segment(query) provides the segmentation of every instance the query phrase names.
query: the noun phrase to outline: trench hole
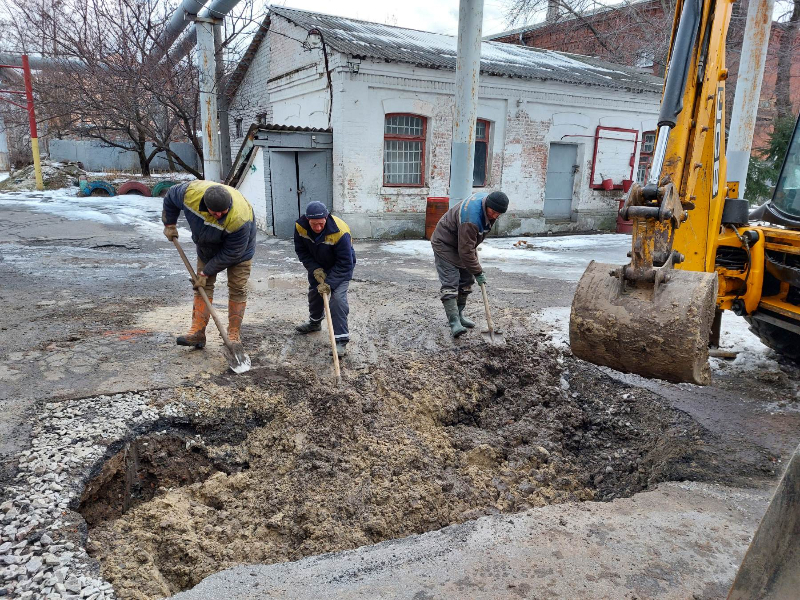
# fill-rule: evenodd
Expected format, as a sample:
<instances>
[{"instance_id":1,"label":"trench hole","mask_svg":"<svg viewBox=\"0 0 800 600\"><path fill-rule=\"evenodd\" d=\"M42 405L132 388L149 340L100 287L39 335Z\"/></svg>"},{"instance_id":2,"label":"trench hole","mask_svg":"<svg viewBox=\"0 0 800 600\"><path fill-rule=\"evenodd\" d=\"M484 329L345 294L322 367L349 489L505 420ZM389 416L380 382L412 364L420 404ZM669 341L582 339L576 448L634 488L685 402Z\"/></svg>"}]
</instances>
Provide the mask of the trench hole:
<instances>
[{"instance_id":1,"label":"trench hole","mask_svg":"<svg viewBox=\"0 0 800 600\"><path fill-rule=\"evenodd\" d=\"M138 437L129 442L102 465L99 473L88 482L81 497L78 511L84 518L90 528L121 517L139 504L150 501L159 493L164 493L171 488L176 488L203 481L221 470L219 464L209 458L204 449L188 442L182 436L151 434Z\"/></svg>"},{"instance_id":2,"label":"trench hole","mask_svg":"<svg viewBox=\"0 0 800 600\"><path fill-rule=\"evenodd\" d=\"M631 495L667 480L717 481L736 485L742 466L723 452L715 452L712 436L684 413L670 408L647 390L629 387L534 339L512 339L503 349L479 347L422 357L397 357L360 374L335 390L303 369L257 370L207 384L188 399L199 407L206 400L214 406L189 419L191 430L201 432L208 453L189 450L181 436L143 436L109 459L85 491L80 508L89 525L88 552L98 559L120 598L162 598L194 586L211 573L241 564L284 562L427 532L485 515L511 513L563 502L604 501Z\"/></svg>"}]
</instances>

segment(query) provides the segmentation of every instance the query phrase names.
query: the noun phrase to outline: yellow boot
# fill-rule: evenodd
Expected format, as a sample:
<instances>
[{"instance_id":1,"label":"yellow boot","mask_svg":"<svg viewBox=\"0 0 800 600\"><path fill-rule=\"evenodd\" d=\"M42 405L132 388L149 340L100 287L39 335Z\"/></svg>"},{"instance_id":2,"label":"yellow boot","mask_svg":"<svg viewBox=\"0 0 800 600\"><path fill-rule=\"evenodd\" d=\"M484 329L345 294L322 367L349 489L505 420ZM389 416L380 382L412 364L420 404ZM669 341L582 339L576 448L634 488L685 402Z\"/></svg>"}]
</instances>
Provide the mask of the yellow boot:
<instances>
[{"instance_id":1,"label":"yellow boot","mask_svg":"<svg viewBox=\"0 0 800 600\"><path fill-rule=\"evenodd\" d=\"M205 330L211 315L208 307L200 295L196 293L194 300L192 318L192 323L189 332L185 335L177 337L176 344L183 346L193 346L197 348L204 348L206 341ZM209 302L213 301L209 296Z\"/></svg>"},{"instance_id":2,"label":"yellow boot","mask_svg":"<svg viewBox=\"0 0 800 600\"><path fill-rule=\"evenodd\" d=\"M240 343L240 330L246 306L246 302L236 302L229 299L228 322L228 330L227 332L229 339L232 343Z\"/></svg>"}]
</instances>

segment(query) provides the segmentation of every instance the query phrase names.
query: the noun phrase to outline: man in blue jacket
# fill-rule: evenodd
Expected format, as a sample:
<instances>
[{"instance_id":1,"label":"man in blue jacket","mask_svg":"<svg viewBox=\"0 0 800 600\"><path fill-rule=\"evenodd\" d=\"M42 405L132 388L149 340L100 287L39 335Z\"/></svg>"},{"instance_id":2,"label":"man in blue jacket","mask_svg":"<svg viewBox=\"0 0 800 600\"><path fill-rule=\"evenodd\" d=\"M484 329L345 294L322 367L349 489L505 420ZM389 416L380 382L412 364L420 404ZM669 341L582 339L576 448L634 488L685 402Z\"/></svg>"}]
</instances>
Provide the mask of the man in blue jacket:
<instances>
[{"instance_id":1,"label":"man in blue jacket","mask_svg":"<svg viewBox=\"0 0 800 600\"><path fill-rule=\"evenodd\" d=\"M197 246L197 277L193 284L194 289L204 288L211 302L217 273L227 269L229 294L228 333L231 342L240 342L240 329L246 307L247 293L247 282L250 275L256 242L256 226L252 207L239 191L233 188L210 181L199 180L171 187L164 198L162 220L165 226L164 235L171 241L178 238L177 221L182 209L192 232L192 240ZM206 341L205 330L211 314L197 290L194 299L191 328L187 334L176 338L177 345L204 348Z\"/></svg>"},{"instance_id":2,"label":"man in blue jacket","mask_svg":"<svg viewBox=\"0 0 800 600\"><path fill-rule=\"evenodd\" d=\"M346 346L349 340L348 320L349 308L347 298L347 293L356 261L348 225L342 220L330 214L323 203L315 201L308 205L305 214L296 221L294 239L296 253L308 273L309 322L296 326L297 331L304 334L321 330L321 324L324 314L324 306L321 294L330 294L330 304L331 316L336 342L336 351L339 357L346 356Z\"/></svg>"}]
</instances>

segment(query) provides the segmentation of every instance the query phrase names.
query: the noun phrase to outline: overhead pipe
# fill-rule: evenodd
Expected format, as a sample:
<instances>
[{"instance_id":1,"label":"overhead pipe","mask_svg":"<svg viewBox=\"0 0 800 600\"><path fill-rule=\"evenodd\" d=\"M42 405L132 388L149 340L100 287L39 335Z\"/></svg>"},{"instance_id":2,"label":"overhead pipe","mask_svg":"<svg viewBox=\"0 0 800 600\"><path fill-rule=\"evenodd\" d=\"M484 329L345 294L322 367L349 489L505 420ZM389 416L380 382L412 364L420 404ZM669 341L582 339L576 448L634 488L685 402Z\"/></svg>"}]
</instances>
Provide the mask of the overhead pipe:
<instances>
[{"instance_id":1,"label":"overhead pipe","mask_svg":"<svg viewBox=\"0 0 800 600\"><path fill-rule=\"evenodd\" d=\"M238 4L240 0L214 0L196 16L202 19L212 19L221 20ZM177 45L169 54L169 60L173 62L178 62L188 54L195 46L197 42L197 25L193 23L187 34L179 41Z\"/></svg>"},{"instance_id":2,"label":"overhead pipe","mask_svg":"<svg viewBox=\"0 0 800 600\"><path fill-rule=\"evenodd\" d=\"M203 8L207 0L183 0L181 4L175 11L161 34L156 41L156 49L149 59L157 61L161 59L169 50L172 45L175 41L191 22L192 18L196 17Z\"/></svg>"}]
</instances>

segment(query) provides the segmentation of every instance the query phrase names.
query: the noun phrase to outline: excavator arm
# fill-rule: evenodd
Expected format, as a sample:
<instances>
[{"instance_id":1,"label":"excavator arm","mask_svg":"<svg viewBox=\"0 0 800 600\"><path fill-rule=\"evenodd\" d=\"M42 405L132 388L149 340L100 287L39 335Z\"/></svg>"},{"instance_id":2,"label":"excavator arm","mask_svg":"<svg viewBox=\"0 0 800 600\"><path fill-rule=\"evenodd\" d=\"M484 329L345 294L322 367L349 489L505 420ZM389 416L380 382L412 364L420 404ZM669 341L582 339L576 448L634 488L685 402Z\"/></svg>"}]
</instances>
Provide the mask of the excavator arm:
<instances>
[{"instance_id":1,"label":"excavator arm","mask_svg":"<svg viewBox=\"0 0 800 600\"><path fill-rule=\"evenodd\" d=\"M573 353L580 358L619 370L678 382L709 383L708 343L714 321L718 285L715 270L715 256L727 191L725 153L725 44L731 12L730 0L687 0L677 3L651 173L644 187L634 183L619 214L633 223L631 262L624 266L591 262L578 285L571 309L570 340Z\"/></svg>"}]
</instances>

